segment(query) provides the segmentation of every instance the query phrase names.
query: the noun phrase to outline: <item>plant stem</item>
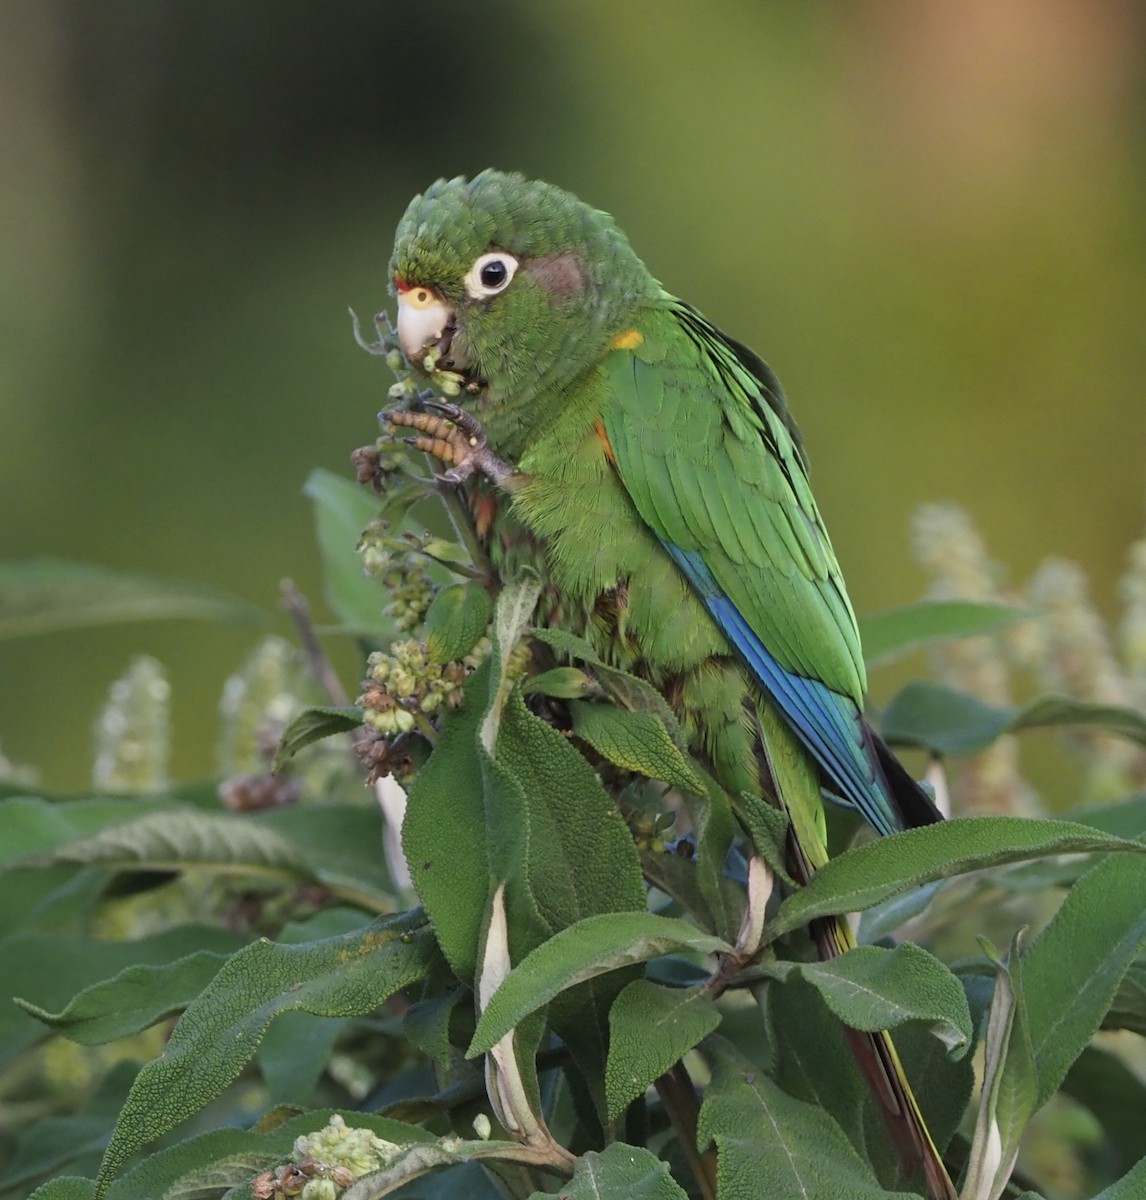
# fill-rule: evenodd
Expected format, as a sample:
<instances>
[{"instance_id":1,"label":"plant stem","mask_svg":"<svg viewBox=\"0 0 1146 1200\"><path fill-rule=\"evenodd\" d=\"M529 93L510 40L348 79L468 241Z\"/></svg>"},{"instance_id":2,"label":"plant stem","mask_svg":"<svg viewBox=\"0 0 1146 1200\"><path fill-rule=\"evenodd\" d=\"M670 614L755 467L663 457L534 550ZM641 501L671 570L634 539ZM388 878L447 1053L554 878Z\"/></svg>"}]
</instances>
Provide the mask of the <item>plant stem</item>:
<instances>
[{"instance_id":1,"label":"plant stem","mask_svg":"<svg viewBox=\"0 0 1146 1200\"><path fill-rule=\"evenodd\" d=\"M697 1126L699 1106L695 1088L683 1065L679 1062L655 1081L655 1087L696 1180L704 1200L717 1200L715 1156L710 1151L702 1154L697 1150Z\"/></svg>"},{"instance_id":2,"label":"plant stem","mask_svg":"<svg viewBox=\"0 0 1146 1200\"><path fill-rule=\"evenodd\" d=\"M351 702L318 639L305 598L290 579L283 579L280 585L285 610L295 626L310 673L326 695L333 706L345 707Z\"/></svg>"}]
</instances>

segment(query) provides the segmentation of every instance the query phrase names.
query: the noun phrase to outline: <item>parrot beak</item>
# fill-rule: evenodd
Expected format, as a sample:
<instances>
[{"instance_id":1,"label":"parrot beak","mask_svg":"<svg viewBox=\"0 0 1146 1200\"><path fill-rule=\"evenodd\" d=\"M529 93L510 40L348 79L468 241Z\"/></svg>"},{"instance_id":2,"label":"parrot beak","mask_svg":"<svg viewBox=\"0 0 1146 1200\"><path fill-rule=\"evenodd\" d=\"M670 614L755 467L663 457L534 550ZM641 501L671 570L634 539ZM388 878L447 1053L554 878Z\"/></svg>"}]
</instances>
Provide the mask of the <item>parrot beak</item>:
<instances>
[{"instance_id":1,"label":"parrot beak","mask_svg":"<svg viewBox=\"0 0 1146 1200\"><path fill-rule=\"evenodd\" d=\"M398 283L398 303L397 330L399 342L405 355L412 365L420 366L428 346L439 343L443 353L448 349L449 337L452 333L453 312L431 289L421 286L404 286Z\"/></svg>"}]
</instances>

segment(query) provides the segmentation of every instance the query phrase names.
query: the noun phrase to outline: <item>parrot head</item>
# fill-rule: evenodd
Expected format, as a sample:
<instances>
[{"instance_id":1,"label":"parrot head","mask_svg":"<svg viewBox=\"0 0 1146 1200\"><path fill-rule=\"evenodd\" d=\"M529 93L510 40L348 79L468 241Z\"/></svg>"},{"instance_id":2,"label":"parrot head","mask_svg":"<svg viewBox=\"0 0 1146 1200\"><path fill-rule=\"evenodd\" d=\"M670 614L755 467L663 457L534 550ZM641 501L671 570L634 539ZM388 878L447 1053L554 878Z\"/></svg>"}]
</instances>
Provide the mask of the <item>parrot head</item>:
<instances>
[{"instance_id":1,"label":"parrot head","mask_svg":"<svg viewBox=\"0 0 1146 1200\"><path fill-rule=\"evenodd\" d=\"M408 360L417 367L432 347L439 352L438 365L465 375L484 410L524 409L560 380L573 380L602 354L639 303L660 294L660 289L610 217L552 185L488 169L472 179L439 180L411 202L398 227L390 269L392 287L398 302L398 337Z\"/></svg>"}]
</instances>

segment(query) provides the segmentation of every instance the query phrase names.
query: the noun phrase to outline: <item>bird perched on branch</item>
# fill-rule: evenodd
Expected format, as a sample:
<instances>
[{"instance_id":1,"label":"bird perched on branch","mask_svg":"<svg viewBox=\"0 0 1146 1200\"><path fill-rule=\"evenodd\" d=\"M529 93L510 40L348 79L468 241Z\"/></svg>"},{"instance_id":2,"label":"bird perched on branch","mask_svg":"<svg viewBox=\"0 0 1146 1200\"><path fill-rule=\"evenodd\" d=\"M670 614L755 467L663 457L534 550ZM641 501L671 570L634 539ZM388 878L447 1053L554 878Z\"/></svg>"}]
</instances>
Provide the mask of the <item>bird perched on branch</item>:
<instances>
[{"instance_id":1,"label":"bird perched on branch","mask_svg":"<svg viewBox=\"0 0 1146 1200\"><path fill-rule=\"evenodd\" d=\"M780 805L790 817L793 868L806 880L827 858L823 794L857 810L882 835L941 819L933 804L863 718L865 672L855 617L809 482L804 450L776 376L758 356L659 285L610 217L554 186L487 169L474 178L439 181L411 202L397 232L390 273L398 304L398 338L409 360L457 373L461 404L388 414L449 467L445 477L465 486L479 530L500 567L526 560L543 572L551 615L588 639L602 658L651 681L670 703L695 752L733 798L752 794ZM856 1045L861 1063L874 1081L901 1153L924 1171L931 1196L951 1200L956 1196L886 1033ZM830 920L813 929L821 954L831 956L853 944L846 924ZM795 759L803 773L774 769Z\"/></svg>"}]
</instances>

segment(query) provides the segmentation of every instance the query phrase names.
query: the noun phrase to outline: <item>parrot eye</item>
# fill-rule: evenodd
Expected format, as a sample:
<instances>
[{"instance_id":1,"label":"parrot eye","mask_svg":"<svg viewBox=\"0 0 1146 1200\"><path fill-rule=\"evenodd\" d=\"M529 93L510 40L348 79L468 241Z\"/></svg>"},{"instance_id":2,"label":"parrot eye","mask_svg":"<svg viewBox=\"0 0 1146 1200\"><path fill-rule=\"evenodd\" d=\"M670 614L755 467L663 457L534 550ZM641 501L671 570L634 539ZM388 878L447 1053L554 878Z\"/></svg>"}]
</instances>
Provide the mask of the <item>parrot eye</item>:
<instances>
[{"instance_id":1,"label":"parrot eye","mask_svg":"<svg viewBox=\"0 0 1146 1200\"><path fill-rule=\"evenodd\" d=\"M506 252L498 251L484 254L478 257L463 281L467 291L472 298L479 299L489 297L504 291L511 281L518 267L517 259Z\"/></svg>"}]
</instances>

